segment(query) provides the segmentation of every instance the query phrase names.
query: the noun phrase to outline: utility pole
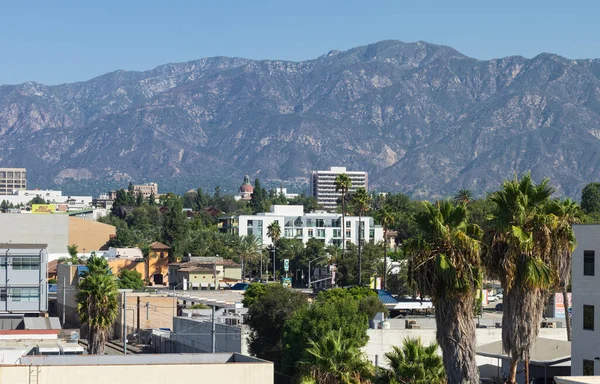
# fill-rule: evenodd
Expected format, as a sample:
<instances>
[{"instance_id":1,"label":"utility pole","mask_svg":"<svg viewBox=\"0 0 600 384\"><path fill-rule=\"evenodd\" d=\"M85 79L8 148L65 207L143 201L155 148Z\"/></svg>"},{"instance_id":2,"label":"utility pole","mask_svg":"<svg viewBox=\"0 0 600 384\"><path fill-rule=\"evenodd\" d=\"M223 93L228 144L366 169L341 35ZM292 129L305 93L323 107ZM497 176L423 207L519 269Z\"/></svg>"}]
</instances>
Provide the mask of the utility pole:
<instances>
[{"instance_id":1,"label":"utility pole","mask_svg":"<svg viewBox=\"0 0 600 384\"><path fill-rule=\"evenodd\" d=\"M137 300L137 311L136 309L137 317L137 332L139 335L140 329L140 298L138 295Z\"/></svg>"},{"instance_id":2,"label":"utility pole","mask_svg":"<svg viewBox=\"0 0 600 384\"><path fill-rule=\"evenodd\" d=\"M212 312L212 320L211 329L212 343L212 347L211 349L213 354L216 353L216 331L215 312L215 306L213 305L211 306Z\"/></svg>"},{"instance_id":3,"label":"utility pole","mask_svg":"<svg viewBox=\"0 0 600 384\"><path fill-rule=\"evenodd\" d=\"M216 259L213 265L214 281L214 289L217 290L217 278Z\"/></svg>"},{"instance_id":4,"label":"utility pole","mask_svg":"<svg viewBox=\"0 0 600 384\"><path fill-rule=\"evenodd\" d=\"M64 276L63 279L63 296L62 321L63 329L65 326L66 306L66 276Z\"/></svg>"},{"instance_id":5,"label":"utility pole","mask_svg":"<svg viewBox=\"0 0 600 384\"><path fill-rule=\"evenodd\" d=\"M276 253L275 246L274 244L273 253L273 282L277 281L276 280L276 265L275 267L276 261Z\"/></svg>"},{"instance_id":6,"label":"utility pole","mask_svg":"<svg viewBox=\"0 0 600 384\"><path fill-rule=\"evenodd\" d=\"M127 352L126 341L126 293L127 292L123 291L123 339L123 352L125 356Z\"/></svg>"}]
</instances>

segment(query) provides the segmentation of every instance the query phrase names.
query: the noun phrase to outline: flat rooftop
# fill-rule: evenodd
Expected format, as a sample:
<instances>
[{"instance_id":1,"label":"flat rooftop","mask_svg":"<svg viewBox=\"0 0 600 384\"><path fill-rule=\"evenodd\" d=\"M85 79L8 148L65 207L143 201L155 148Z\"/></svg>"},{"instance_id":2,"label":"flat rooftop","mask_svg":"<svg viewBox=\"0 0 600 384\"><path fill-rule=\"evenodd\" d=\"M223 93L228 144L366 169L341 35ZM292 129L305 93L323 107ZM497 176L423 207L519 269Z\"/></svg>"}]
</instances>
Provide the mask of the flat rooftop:
<instances>
[{"instance_id":1,"label":"flat rooftop","mask_svg":"<svg viewBox=\"0 0 600 384\"><path fill-rule=\"evenodd\" d=\"M538 337L534 343L531 350L530 364L535 365L547 366L554 365L568 361L571 359L571 342L567 341L542 338ZM507 359L510 357L503 351L502 341L498 341L492 343L483 345L476 347L476 355L494 358Z\"/></svg>"},{"instance_id":2,"label":"flat rooftop","mask_svg":"<svg viewBox=\"0 0 600 384\"><path fill-rule=\"evenodd\" d=\"M95 366L134 365L179 365L202 364L220 364L243 363L263 363L272 364L271 362L248 356L235 353L201 353L197 354L143 354L121 355L83 355L27 356L20 357L20 365L55 366L87 366L91 365Z\"/></svg>"}]
</instances>

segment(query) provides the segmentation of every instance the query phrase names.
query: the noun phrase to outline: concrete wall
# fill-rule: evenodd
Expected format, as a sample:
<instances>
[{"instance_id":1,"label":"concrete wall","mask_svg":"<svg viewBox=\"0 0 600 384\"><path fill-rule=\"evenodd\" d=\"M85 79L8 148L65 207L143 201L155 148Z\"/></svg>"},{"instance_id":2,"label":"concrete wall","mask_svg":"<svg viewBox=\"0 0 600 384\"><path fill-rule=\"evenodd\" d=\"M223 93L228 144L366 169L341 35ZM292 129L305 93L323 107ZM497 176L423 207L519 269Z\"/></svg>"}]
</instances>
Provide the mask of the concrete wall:
<instances>
[{"instance_id":1,"label":"concrete wall","mask_svg":"<svg viewBox=\"0 0 600 384\"><path fill-rule=\"evenodd\" d=\"M69 242L69 216L58 214L49 214L45 215L37 214L0 214L0 239L0 243L25 243L48 244L48 254L59 253L66 253Z\"/></svg>"},{"instance_id":2,"label":"concrete wall","mask_svg":"<svg viewBox=\"0 0 600 384\"><path fill-rule=\"evenodd\" d=\"M98 384L119 384L142 383L147 384L182 383L204 382L209 383L214 382L232 384L270 384L274 382L274 372L272 363L252 363L236 362L234 363L192 364L180 364L164 365L158 364L136 365L89 365L67 366L47 366L3 365L0 369L0 383L9 383L68 384L75 383Z\"/></svg>"},{"instance_id":3,"label":"concrete wall","mask_svg":"<svg viewBox=\"0 0 600 384\"><path fill-rule=\"evenodd\" d=\"M172 297L152 295L145 293L127 293L126 298L127 305L126 318L126 326L137 329L137 317L138 309L137 298L140 297L139 319L140 317L140 329L161 328L166 328L173 329L173 306L174 302ZM121 311L119 316L116 321L116 328L122 327L122 320L123 316ZM123 296L119 294L119 308L122 308Z\"/></svg>"},{"instance_id":4,"label":"concrete wall","mask_svg":"<svg viewBox=\"0 0 600 384\"><path fill-rule=\"evenodd\" d=\"M596 375L600 375L600 363L594 359L600 355L598 347L600 343L600 292L598 288L600 284L600 225L574 225L574 229L577 241L577 246L572 256L572 294L573 298L572 309L572 345L577 347L572 348L572 376L579 376L583 374L583 359L594 361L594 371ZM583 258L584 250L595 251L595 271L594 276L583 276ZM583 305L594 305L594 330L583 330Z\"/></svg>"},{"instance_id":5,"label":"concrete wall","mask_svg":"<svg viewBox=\"0 0 600 384\"><path fill-rule=\"evenodd\" d=\"M116 227L106 224L97 222L74 217L69 217L68 236L68 244L70 245L77 244L80 253L85 249L89 252L93 250L99 250L103 248L112 236L116 236Z\"/></svg>"}]
</instances>

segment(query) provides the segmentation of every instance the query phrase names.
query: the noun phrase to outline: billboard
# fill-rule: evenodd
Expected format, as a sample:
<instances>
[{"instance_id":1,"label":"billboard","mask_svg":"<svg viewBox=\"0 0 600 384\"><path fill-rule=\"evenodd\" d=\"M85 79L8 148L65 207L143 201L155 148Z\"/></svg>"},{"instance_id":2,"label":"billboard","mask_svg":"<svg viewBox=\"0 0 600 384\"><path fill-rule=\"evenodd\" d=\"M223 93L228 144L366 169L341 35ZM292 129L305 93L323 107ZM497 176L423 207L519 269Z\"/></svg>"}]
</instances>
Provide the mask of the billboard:
<instances>
[{"instance_id":1,"label":"billboard","mask_svg":"<svg viewBox=\"0 0 600 384\"><path fill-rule=\"evenodd\" d=\"M56 208L55 204L32 204L32 213L35 214L50 214L55 212Z\"/></svg>"},{"instance_id":2,"label":"billboard","mask_svg":"<svg viewBox=\"0 0 600 384\"><path fill-rule=\"evenodd\" d=\"M563 300L563 297L561 293L556 293L554 296L554 317L557 318L565 318L565 304ZM570 308L572 304L572 299L570 291L568 294L567 292L567 298L569 301ZM571 308L567 309L570 310Z\"/></svg>"}]
</instances>

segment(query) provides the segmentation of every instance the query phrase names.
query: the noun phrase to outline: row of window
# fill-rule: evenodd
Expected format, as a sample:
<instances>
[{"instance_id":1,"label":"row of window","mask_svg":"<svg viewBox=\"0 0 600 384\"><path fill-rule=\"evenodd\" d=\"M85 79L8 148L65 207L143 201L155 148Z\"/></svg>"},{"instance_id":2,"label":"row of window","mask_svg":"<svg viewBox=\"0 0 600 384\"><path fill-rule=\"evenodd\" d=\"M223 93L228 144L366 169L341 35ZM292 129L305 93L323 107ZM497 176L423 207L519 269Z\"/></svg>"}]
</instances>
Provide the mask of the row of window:
<instances>
[{"instance_id":1,"label":"row of window","mask_svg":"<svg viewBox=\"0 0 600 384\"><path fill-rule=\"evenodd\" d=\"M12 257L12 270L40 270L40 257ZM6 269L8 260L5 256L4 258L0 258L0 269Z\"/></svg>"},{"instance_id":2,"label":"row of window","mask_svg":"<svg viewBox=\"0 0 600 384\"><path fill-rule=\"evenodd\" d=\"M306 219L306 227L322 227L322 228L331 226L332 227L339 227L340 221L336 220L326 223L324 219ZM302 220L297 219L293 221L290 220L285 223L285 227L291 227L293 226L298 227L302 227ZM247 227L250 228L254 226L254 220L247 220ZM263 220L256 220L257 227L262 229L263 225ZM346 228L352 228L352 221L346 221ZM366 225L366 221L362 221L362 227L364 228ZM273 221L279 224L278 220Z\"/></svg>"},{"instance_id":3,"label":"row of window","mask_svg":"<svg viewBox=\"0 0 600 384\"><path fill-rule=\"evenodd\" d=\"M8 289L4 288L5 289L0 289L0 302L6 302L9 296L12 302L38 302L40 294L39 288L12 288Z\"/></svg>"}]
</instances>

